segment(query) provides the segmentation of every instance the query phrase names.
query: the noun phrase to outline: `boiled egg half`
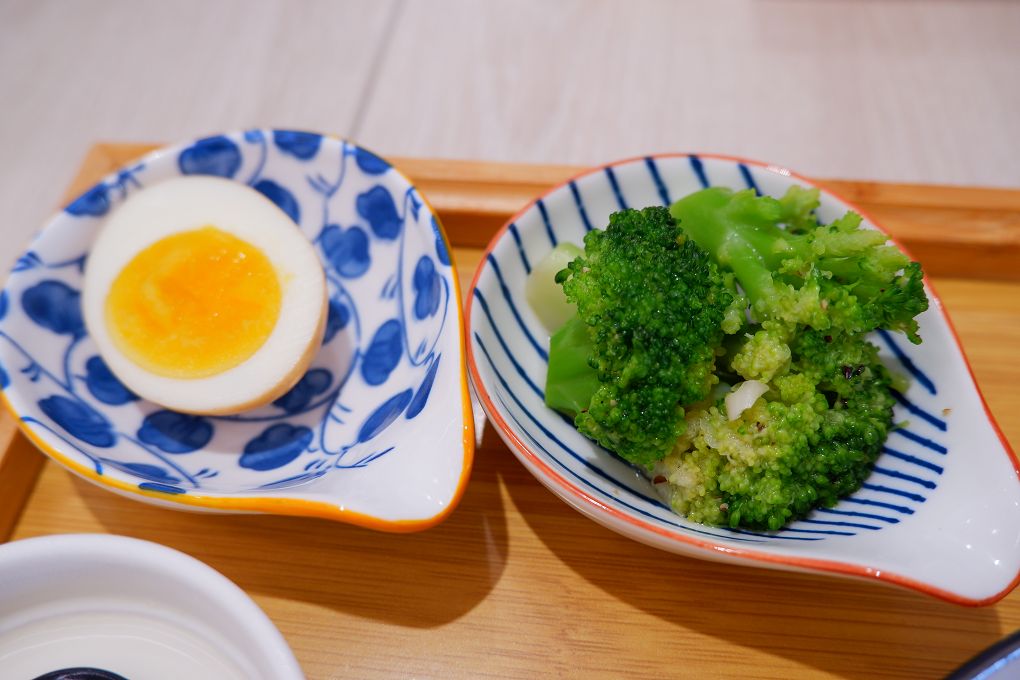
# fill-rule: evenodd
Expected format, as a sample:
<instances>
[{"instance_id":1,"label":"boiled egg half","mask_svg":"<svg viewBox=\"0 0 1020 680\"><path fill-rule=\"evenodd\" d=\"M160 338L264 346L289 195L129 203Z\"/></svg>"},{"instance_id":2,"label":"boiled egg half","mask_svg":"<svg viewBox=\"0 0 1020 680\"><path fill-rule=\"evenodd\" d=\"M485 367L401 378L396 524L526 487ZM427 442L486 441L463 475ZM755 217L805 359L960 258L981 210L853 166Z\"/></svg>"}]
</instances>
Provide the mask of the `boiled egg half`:
<instances>
[{"instance_id":1,"label":"boiled egg half","mask_svg":"<svg viewBox=\"0 0 1020 680\"><path fill-rule=\"evenodd\" d=\"M322 341L326 318L327 296L324 273L314 249L290 217L260 193L244 185L217 177L189 176L167 180L134 193L110 215L90 250L85 273L82 300L84 321L109 369L129 388L142 397L176 411L216 415L237 413L272 401L290 389L303 375Z\"/></svg>"}]
</instances>

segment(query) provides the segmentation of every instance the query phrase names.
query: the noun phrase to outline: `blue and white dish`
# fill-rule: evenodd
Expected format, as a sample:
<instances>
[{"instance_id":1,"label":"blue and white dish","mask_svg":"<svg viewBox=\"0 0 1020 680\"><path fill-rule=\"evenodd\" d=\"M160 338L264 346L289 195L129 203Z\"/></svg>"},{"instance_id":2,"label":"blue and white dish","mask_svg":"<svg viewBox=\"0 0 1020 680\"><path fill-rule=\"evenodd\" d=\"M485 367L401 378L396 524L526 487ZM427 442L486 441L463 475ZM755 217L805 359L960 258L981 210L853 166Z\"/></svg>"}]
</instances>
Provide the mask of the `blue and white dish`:
<instances>
[{"instance_id":1,"label":"blue and white dish","mask_svg":"<svg viewBox=\"0 0 1020 680\"><path fill-rule=\"evenodd\" d=\"M110 175L69 204L44 227L18 261L0 296L0 385L4 399L28 437L53 458L89 480L141 500L198 510L263 512L321 516L397 532L425 528L443 519L458 501L468 477L473 454L472 423L463 358L459 288L448 245L434 212L411 182L385 160L347 141L308 132L257 129L206 138L158 151ZM215 175L252 186L289 214L314 245L327 275L329 310L324 342L311 366L294 388L268 406L233 416L185 416L137 398L114 377L98 353L81 319L80 292L88 250L106 215L134 191L172 177L192 174Z\"/></svg>"},{"instance_id":2,"label":"blue and white dish","mask_svg":"<svg viewBox=\"0 0 1020 680\"><path fill-rule=\"evenodd\" d=\"M724 186L781 196L790 185L813 183L782 168L728 157L673 154L632 159L593 169L549 191L510 220L492 241L472 283L467 309L468 365L479 399L497 430L517 457L542 483L581 513L627 536L662 549L694 557L798 571L811 571L867 578L911 588L962 604L988 604L1001 598L1017 584L1020 571L1020 468L986 407L939 299L927 288L932 307L919 318L922 343L916 347L897 334L881 332L874 339L892 369L911 377L910 389L899 398L894 418L909 424L892 432L864 487L831 509L821 509L777 532L757 532L699 525L673 513L641 473L578 433L570 423L543 405L549 336L525 300L524 283L530 271L559 241L581 243L586 232L605 226L612 211L666 204L707 186ZM822 189L819 217L827 222L856 207Z\"/></svg>"}]
</instances>

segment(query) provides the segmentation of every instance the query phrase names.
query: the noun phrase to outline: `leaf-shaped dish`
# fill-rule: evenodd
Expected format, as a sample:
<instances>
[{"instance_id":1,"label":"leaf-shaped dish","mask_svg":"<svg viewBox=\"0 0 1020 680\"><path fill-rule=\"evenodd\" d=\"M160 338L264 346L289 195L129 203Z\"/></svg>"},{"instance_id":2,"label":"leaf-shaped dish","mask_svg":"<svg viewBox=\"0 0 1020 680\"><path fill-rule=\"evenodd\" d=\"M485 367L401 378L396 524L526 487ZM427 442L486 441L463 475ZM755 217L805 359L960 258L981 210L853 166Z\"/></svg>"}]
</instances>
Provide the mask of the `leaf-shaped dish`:
<instances>
[{"instance_id":1,"label":"leaf-shaped dish","mask_svg":"<svg viewBox=\"0 0 1020 680\"><path fill-rule=\"evenodd\" d=\"M931 308L919 318L923 343L916 347L894 333L876 333L882 357L893 369L911 377L911 385L896 407L895 420L910 423L891 434L868 482L854 495L774 533L741 531L695 524L671 512L642 474L578 433L543 403L548 336L524 298L524 283L531 268L561 240L580 244L586 231L606 225L610 212L629 207L661 206L708 185L749 188L780 197L791 184L812 185L811 181L778 167L722 156L662 155L627 160L591 170L551 190L511 219L493 239L471 285L467 314L469 372L482 404L509 448L542 483L583 514L626 536L666 550L695 557L792 570L821 572L868 578L908 587L961 604L988 604L1001 598L1018 583L1020 566L1020 469L986 407L940 301L928 286ZM819 217L828 222L854 207L823 189Z\"/></svg>"},{"instance_id":2,"label":"leaf-shaped dish","mask_svg":"<svg viewBox=\"0 0 1020 680\"><path fill-rule=\"evenodd\" d=\"M462 341L459 289L447 242L434 212L407 178L383 159L349 142L313 133L259 129L201 139L153 153L111 175L73 201L43 228L17 263L0 297L0 385L5 402L31 440L50 456L86 479L141 500L178 508L322 516L390 531L423 529L442 520L456 504L468 479L473 453L473 437ZM81 321L80 291L88 250L107 213L139 188L183 174L218 175L254 187L291 216L314 245L326 272L330 299L325 340L311 367L294 388L268 406L237 415L220 417L183 415L139 399L111 375Z\"/></svg>"}]
</instances>

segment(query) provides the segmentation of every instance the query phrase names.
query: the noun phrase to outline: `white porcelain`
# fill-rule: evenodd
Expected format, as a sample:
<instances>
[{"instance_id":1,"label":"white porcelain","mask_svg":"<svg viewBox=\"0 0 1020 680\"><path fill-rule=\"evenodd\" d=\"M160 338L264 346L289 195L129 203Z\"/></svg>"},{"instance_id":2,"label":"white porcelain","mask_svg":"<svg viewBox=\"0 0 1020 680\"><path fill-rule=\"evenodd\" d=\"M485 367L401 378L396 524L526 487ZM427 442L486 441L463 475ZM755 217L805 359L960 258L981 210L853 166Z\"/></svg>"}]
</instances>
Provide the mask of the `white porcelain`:
<instances>
[{"instance_id":1,"label":"white porcelain","mask_svg":"<svg viewBox=\"0 0 1020 680\"><path fill-rule=\"evenodd\" d=\"M154 152L101 180L50 220L19 259L0 296L0 384L3 399L29 438L52 458L88 480L133 498L169 507L222 512L261 512L319 516L390 531L410 531L434 525L452 512L468 479L474 447L462 338L459 288L448 245L434 212L407 178L383 159L347 141L314 133L280 130L249 130L197 140ZM197 174L218 176L250 186L272 200L295 221L314 246L327 276L330 309L324 341L309 370L292 390L269 405L234 416L197 416L177 413L136 397L111 374L82 321L80 294L88 250L105 219L126 197L168 178Z\"/></svg>"},{"instance_id":2,"label":"white porcelain","mask_svg":"<svg viewBox=\"0 0 1020 680\"><path fill-rule=\"evenodd\" d=\"M919 318L923 344L915 346L896 334L875 334L884 361L914 378L904 400L896 407L895 419L910 421L907 428L892 432L866 486L831 509L820 510L776 533L741 531L695 524L669 511L643 475L585 438L543 403L548 335L524 299L526 273L560 241L580 242L588 229L604 227L610 213L624 207L662 206L705 186L753 187L778 197L792 184L811 185L810 181L782 168L734 158L675 154L631 159L593 169L549 191L515 216L493 239L472 284L467 310L468 360L472 381L492 423L517 457L543 484L583 514L624 535L665 550L696 557L759 566L861 577L904 586L962 604L990 604L1016 586L1020 572L1020 469L985 405L940 301L929 286L931 308ZM822 189L820 216L826 222L855 207Z\"/></svg>"},{"instance_id":3,"label":"white porcelain","mask_svg":"<svg viewBox=\"0 0 1020 680\"><path fill-rule=\"evenodd\" d=\"M103 670L129 678L218 678L222 680L300 680L304 676L286 641L261 609L238 587L215 570L188 555L154 543L125 537L96 534L69 534L27 539L0 545L0 676L30 678L59 670L81 667Z\"/></svg>"}]
</instances>

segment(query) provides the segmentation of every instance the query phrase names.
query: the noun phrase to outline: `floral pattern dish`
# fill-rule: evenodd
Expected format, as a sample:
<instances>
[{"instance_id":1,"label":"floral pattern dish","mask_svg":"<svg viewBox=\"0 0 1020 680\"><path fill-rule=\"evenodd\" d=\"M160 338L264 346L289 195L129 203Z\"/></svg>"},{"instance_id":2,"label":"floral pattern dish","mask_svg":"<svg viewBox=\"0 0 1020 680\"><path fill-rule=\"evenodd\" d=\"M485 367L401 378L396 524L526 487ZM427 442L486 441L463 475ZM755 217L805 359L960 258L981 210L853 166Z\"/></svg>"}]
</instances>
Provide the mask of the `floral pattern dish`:
<instances>
[{"instance_id":1,"label":"floral pattern dish","mask_svg":"<svg viewBox=\"0 0 1020 680\"><path fill-rule=\"evenodd\" d=\"M386 530L414 530L439 522L456 504L468 476L473 454L472 422L463 361L459 288L448 245L436 216L415 187L385 160L350 142L310 132L258 129L205 138L153 153L105 178L52 218L18 260L0 296L0 385L4 400L28 436L51 457L87 479L139 499L163 505L213 511L250 511L323 516ZM115 378L90 340L80 310L80 289L89 248L106 215L131 192L173 176L193 174L214 175L245 183L269 198L296 222L315 247L326 273L329 293L328 319L322 347L308 371L290 391L265 407L229 417L179 414L138 398Z\"/></svg>"}]
</instances>

